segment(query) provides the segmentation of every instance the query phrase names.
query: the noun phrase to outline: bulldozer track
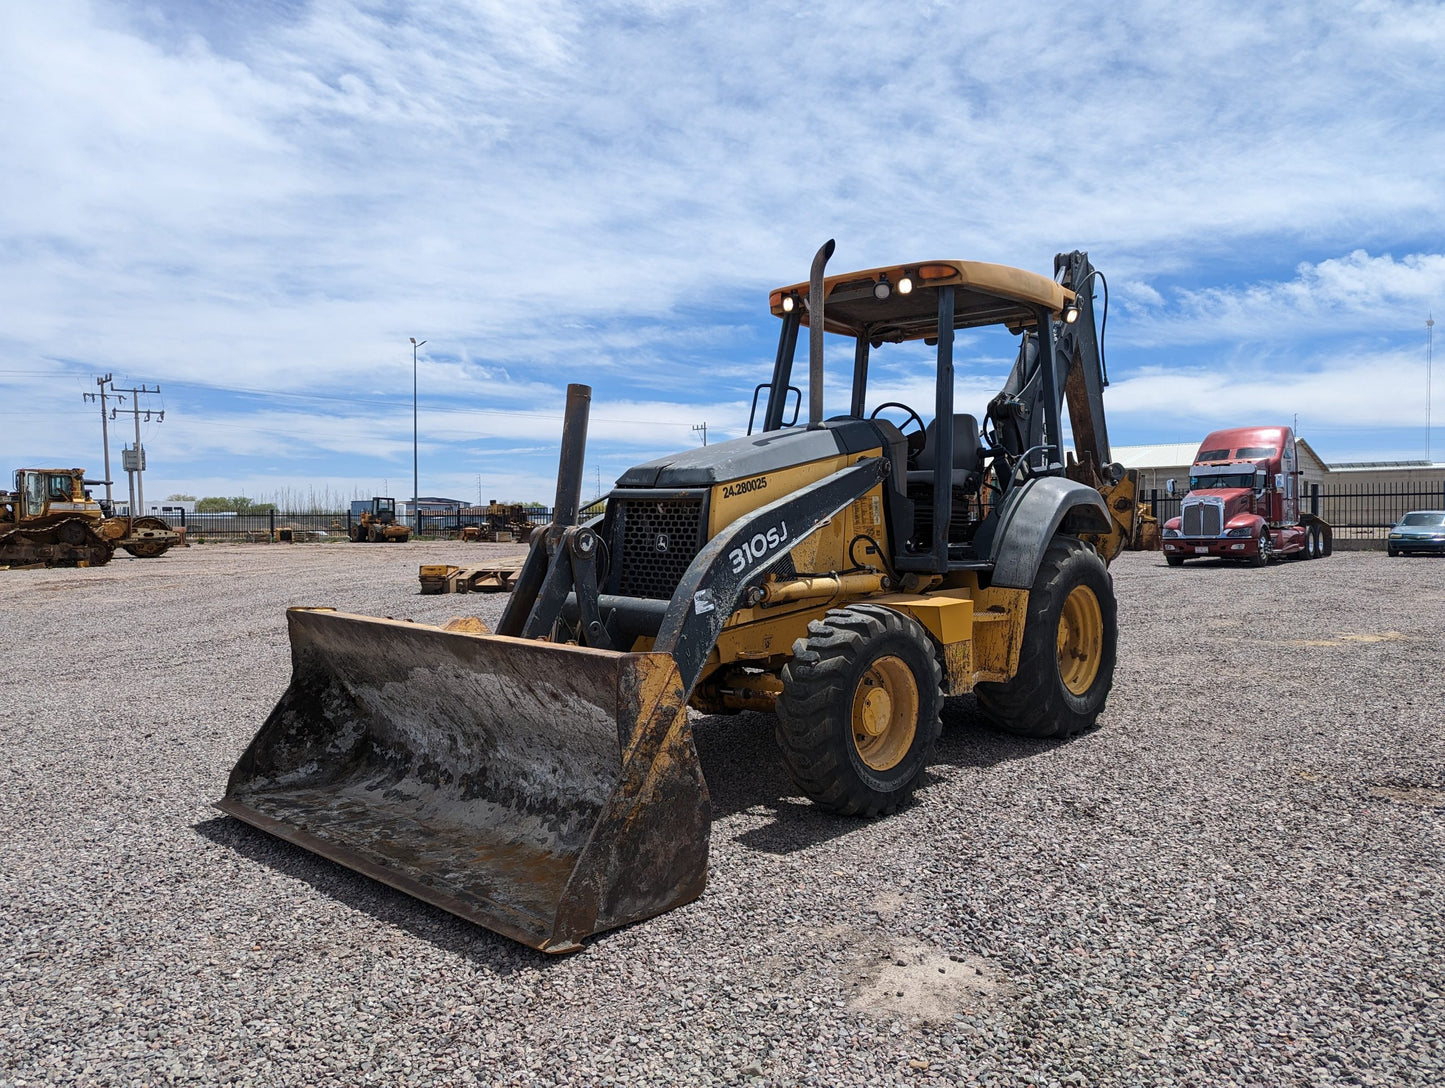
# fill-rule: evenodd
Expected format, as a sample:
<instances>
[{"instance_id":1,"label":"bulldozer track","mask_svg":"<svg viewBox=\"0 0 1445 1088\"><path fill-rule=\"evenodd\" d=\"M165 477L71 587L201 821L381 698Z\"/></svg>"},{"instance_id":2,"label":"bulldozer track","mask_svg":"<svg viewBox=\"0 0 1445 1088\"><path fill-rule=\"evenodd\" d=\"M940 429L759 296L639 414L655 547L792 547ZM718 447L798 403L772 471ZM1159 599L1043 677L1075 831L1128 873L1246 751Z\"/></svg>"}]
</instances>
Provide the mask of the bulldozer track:
<instances>
[{"instance_id":1,"label":"bulldozer track","mask_svg":"<svg viewBox=\"0 0 1445 1088\"><path fill-rule=\"evenodd\" d=\"M78 566L102 566L114 555L114 546L98 534L85 518L69 518L52 525L35 529L19 527L0 533L0 568L41 564L47 567Z\"/></svg>"}]
</instances>

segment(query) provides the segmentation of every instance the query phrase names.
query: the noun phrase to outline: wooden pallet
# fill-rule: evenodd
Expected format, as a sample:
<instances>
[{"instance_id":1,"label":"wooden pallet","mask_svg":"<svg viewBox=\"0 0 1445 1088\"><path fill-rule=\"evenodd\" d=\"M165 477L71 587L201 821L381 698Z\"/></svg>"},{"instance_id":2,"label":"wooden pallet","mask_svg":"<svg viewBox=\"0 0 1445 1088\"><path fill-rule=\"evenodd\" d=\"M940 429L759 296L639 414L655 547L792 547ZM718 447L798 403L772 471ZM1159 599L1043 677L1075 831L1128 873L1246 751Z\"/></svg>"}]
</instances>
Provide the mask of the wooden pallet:
<instances>
[{"instance_id":1,"label":"wooden pallet","mask_svg":"<svg viewBox=\"0 0 1445 1088\"><path fill-rule=\"evenodd\" d=\"M442 564L421 565L419 576L422 594L482 592L511 592L521 569L519 562L515 565L464 567Z\"/></svg>"}]
</instances>

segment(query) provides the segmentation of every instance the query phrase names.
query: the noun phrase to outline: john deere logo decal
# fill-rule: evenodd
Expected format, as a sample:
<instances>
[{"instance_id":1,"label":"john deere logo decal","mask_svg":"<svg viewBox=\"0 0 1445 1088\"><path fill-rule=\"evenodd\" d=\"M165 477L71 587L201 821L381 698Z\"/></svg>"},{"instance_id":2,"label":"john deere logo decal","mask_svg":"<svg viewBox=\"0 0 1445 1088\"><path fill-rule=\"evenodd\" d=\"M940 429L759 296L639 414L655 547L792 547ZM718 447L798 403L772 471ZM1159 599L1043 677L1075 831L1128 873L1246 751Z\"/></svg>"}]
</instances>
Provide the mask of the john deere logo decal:
<instances>
[{"instance_id":1,"label":"john deere logo decal","mask_svg":"<svg viewBox=\"0 0 1445 1088\"><path fill-rule=\"evenodd\" d=\"M658 533L655 540L655 548L657 552L664 553L668 550L669 542L667 535L664 533Z\"/></svg>"}]
</instances>

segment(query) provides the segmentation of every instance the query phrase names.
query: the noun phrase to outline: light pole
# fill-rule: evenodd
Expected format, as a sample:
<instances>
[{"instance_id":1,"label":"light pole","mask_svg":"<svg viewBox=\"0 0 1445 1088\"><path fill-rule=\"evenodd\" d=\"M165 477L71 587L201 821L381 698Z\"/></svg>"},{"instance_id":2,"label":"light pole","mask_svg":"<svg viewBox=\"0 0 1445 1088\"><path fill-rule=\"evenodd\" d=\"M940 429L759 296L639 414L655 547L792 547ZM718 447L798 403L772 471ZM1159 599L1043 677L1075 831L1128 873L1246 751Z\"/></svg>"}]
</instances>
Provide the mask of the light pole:
<instances>
[{"instance_id":1,"label":"light pole","mask_svg":"<svg viewBox=\"0 0 1445 1088\"><path fill-rule=\"evenodd\" d=\"M1431 461L1431 379L1433 344L1433 313L1428 313L1427 320L1426 397L1426 440L1425 444L1426 460Z\"/></svg>"},{"instance_id":2,"label":"light pole","mask_svg":"<svg viewBox=\"0 0 1445 1088\"><path fill-rule=\"evenodd\" d=\"M413 497L414 527L419 538L421 530L418 479L418 441L417 418L417 350L419 346L424 345L427 341L423 340L418 342L415 337L411 337L410 341L413 347L413 374L414 456L414 478Z\"/></svg>"}]
</instances>

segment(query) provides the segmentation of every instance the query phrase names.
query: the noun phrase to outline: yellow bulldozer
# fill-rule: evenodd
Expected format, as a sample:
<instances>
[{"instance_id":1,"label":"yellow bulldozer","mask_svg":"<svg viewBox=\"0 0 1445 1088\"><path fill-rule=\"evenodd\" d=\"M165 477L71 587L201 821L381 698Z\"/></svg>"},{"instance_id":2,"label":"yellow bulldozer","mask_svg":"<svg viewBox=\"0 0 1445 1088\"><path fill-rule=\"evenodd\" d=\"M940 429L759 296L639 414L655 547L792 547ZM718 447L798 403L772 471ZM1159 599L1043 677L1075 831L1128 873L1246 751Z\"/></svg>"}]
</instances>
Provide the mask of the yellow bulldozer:
<instances>
[{"instance_id":1,"label":"yellow bulldozer","mask_svg":"<svg viewBox=\"0 0 1445 1088\"><path fill-rule=\"evenodd\" d=\"M825 276L832 241L817 252L809 279L771 292L781 334L759 426L748 435L635 466L618 478L601 515L578 525L590 389L569 386L554 518L534 539L496 633L478 633L475 621L439 627L303 607L287 611L294 670L289 688L234 767L220 809L256 826L542 951L572 952L590 935L660 913L702 894L706 877L711 807L687 712L774 711L779 754L802 795L839 816L883 816L907 802L931 760L944 697L969 692L998 727L1028 737L1065 737L1094 726L1113 684L1117 608L1107 563L1138 529L1133 481L1109 460L1088 256L1060 254L1052 278L989 263L935 260ZM1001 327L1017 351L1011 376L980 419L955 410L955 332ZM891 375L910 363L929 382L932 418L869 387L871 353L888 344ZM824 414L824 332L852 342L851 402L841 414ZM790 382L800 326L809 327L807 423L796 423L803 396ZM1060 415L1068 404L1076 457L1066 459Z\"/></svg>"},{"instance_id":2,"label":"yellow bulldozer","mask_svg":"<svg viewBox=\"0 0 1445 1088\"><path fill-rule=\"evenodd\" d=\"M86 481L84 468L50 468L46 469L19 469L14 473L14 491L0 491L0 567L44 566L49 567L99 566L109 562L118 546L138 558L156 558L176 544L186 545L183 531L175 531L162 519L149 516L107 516L101 505L87 494L86 485L103 485L104 481Z\"/></svg>"}]
</instances>

